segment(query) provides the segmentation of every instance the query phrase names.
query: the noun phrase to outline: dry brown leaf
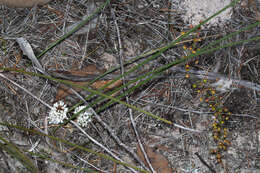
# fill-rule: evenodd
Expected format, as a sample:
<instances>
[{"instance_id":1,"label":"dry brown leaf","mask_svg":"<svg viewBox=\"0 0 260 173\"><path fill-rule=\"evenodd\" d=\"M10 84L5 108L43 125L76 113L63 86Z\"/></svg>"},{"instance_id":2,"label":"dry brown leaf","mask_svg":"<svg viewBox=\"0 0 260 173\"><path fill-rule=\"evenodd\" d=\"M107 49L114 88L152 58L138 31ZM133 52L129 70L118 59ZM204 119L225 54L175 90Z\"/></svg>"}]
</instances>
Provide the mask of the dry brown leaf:
<instances>
[{"instance_id":1,"label":"dry brown leaf","mask_svg":"<svg viewBox=\"0 0 260 173\"><path fill-rule=\"evenodd\" d=\"M0 0L0 5L7 5L9 7L14 7L21 8L32 7L37 4L42 5L47 3L51 1L52 0Z\"/></svg>"},{"instance_id":2,"label":"dry brown leaf","mask_svg":"<svg viewBox=\"0 0 260 173\"><path fill-rule=\"evenodd\" d=\"M55 100L57 101L62 99L69 95L73 94L73 92L69 89L71 88L63 84L61 84L58 89ZM83 86L87 84L89 82L75 82L69 81L75 84L77 84ZM79 92L83 89L77 87L73 87L74 90L78 92Z\"/></svg>"},{"instance_id":3,"label":"dry brown leaf","mask_svg":"<svg viewBox=\"0 0 260 173\"><path fill-rule=\"evenodd\" d=\"M73 93L68 86L62 84L58 89L58 91L56 95L56 101L60 100L64 98L69 95L73 94ZM105 85L112 80L108 80L104 81L105 80L101 81L103 80L95 82L90 86L94 89L99 89ZM113 84L112 84L105 88L105 91L107 91L121 85L122 83L122 81L120 80L118 81ZM82 85L80 86L85 86L89 83L87 82L79 82L69 81L75 84ZM72 87L75 91L79 92L83 90L83 89L76 87Z\"/></svg>"},{"instance_id":4,"label":"dry brown leaf","mask_svg":"<svg viewBox=\"0 0 260 173\"><path fill-rule=\"evenodd\" d=\"M82 76L91 75L97 75L102 74L106 71L104 70L102 70L98 68L94 65L89 65L85 67L80 70L69 70L68 73L70 73L72 75Z\"/></svg>"},{"instance_id":5,"label":"dry brown leaf","mask_svg":"<svg viewBox=\"0 0 260 173\"><path fill-rule=\"evenodd\" d=\"M64 75L79 76L98 75L104 73L104 70L101 70L97 68L97 67L93 65L89 65L81 70L77 70L61 71L55 71ZM68 86L62 84L58 89L58 91L56 95L56 101L60 100L64 98L69 95L73 94L73 93ZM90 87L94 89L99 89L108 83L112 81L113 80L101 80L94 82ZM103 90L106 91L107 91L112 89L116 87L118 87L122 85L122 81L120 80L118 80L118 81L110 85ZM79 82L69 81L71 82L82 86L86 86L88 83L88 81L84 82ZM82 91L82 89L77 87L73 87L74 90L78 92Z\"/></svg>"},{"instance_id":6,"label":"dry brown leaf","mask_svg":"<svg viewBox=\"0 0 260 173\"><path fill-rule=\"evenodd\" d=\"M92 84L91 87L95 89L99 89L108 83L112 81L113 80L99 80L101 81L97 81ZM116 87L118 87L122 85L122 81L120 80L119 80L114 83L106 87L105 90L106 91L110 90Z\"/></svg>"},{"instance_id":7,"label":"dry brown leaf","mask_svg":"<svg viewBox=\"0 0 260 173\"><path fill-rule=\"evenodd\" d=\"M155 153L149 146L145 145L144 145L146 153L150 161L152 166L156 172L161 173L172 173L173 171L171 167L169 167L169 163L167 159L162 155L158 153ZM148 165L141 150L139 145L137 145L137 154L140 158L145 164L147 167Z\"/></svg>"}]
</instances>

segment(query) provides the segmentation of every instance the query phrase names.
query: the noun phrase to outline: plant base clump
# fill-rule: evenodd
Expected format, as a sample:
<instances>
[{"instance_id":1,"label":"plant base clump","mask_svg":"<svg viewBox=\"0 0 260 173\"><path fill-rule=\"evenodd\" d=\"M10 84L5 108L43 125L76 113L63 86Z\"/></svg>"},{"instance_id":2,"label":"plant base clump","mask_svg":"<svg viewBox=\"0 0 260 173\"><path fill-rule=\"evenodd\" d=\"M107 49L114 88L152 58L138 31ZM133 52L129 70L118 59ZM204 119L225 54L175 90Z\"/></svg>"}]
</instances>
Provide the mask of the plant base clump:
<instances>
[{"instance_id":1,"label":"plant base clump","mask_svg":"<svg viewBox=\"0 0 260 173\"><path fill-rule=\"evenodd\" d=\"M226 107L224 107L222 100L223 100L221 94L217 94L218 89L218 85L211 85L207 79L208 78L204 78L204 79L197 81L196 82L192 84L192 87L195 91L199 97L199 101L202 103L206 103L206 104L208 108L212 113L213 120L212 123L212 135L214 140L217 145L215 148L210 150L210 153L215 155L216 157L217 163L222 163L222 152L227 151L228 145L229 147L231 143L228 139L228 132L227 123L231 114ZM192 40L193 40L191 45L184 45L183 48L185 52L186 50L186 54L195 53L200 48L196 48L196 43L200 41L202 41L198 38L199 34L199 29L196 34L197 35L194 35ZM190 77L190 62L185 63L185 68L186 74L185 76L188 80ZM197 61L196 58L192 60L195 62L195 65L198 64L198 59ZM182 32L183 35L186 32ZM221 80L217 80L216 84L217 82ZM225 90L221 90L222 92Z\"/></svg>"}]
</instances>

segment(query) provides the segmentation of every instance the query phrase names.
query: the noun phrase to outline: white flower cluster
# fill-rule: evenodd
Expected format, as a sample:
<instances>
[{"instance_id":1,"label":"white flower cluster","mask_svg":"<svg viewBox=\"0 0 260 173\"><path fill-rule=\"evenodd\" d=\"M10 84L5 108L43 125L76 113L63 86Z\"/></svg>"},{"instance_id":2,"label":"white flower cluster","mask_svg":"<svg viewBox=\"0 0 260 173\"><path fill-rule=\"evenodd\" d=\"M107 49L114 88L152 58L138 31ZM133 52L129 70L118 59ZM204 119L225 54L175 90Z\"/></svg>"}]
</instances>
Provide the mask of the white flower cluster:
<instances>
[{"instance_id":1,"label":"white flower cluster","mask_svg":"<svg viewBox=\"0 0 260 173\"><path fill-rule=\"evenodd\" d=\"M77 121L78 124L83 127L87 126L87 125L91 120L92 113L90 109L87 109L86 111L82 113L78 116ZM87 107L85 106L80 106L78 107L74 110L74 114L78 113L80 111L85 108Z\"/></svg>"},{"instance_id":2,"label":"white flower cluster","mask_svg":"<svg viewBox=\"0 0 260 173\"><path fill-rule=\"evenodd\" d=\"M62 101L59 101L54 104L49 113L48 120L50 124L57 124L61 123L66 119L68 119L67 115L68 109L66 104ZM90 109L87 109L85 112L81 113L80 114L77 119L77 123L81 126L83 127L87 126L87 124L91 121L91 117L92 113ZM79 106L74 110L74 114L78 113L80 111L85 108L87 107L85 106Z\"/></svg>"},{"instance_id":3,"label":"white flower cluster","mask_svg":"<svg viewBox=\"0 0 260 173\"><path fill-rule=\"evenodd\" d=\"M55 103L51 109L49 113L48 119L50 124L58 124L63 122L63 120L67 118L67 115L66 115L68 111L67 105L62 101L59 101Z\"/></svg>"}]
</instances>

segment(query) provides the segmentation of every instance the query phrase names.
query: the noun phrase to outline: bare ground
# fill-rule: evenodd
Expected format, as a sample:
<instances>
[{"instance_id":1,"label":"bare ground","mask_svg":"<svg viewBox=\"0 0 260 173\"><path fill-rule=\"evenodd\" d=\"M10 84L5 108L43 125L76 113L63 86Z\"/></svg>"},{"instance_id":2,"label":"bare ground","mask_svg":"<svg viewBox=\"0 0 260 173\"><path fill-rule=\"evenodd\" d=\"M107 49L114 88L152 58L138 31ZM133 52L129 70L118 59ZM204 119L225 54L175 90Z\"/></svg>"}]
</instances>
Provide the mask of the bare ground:
<instances>
[{"instance_id":1,"label":"bare ground","mask_svg":"<svg viewBox=\"0 0 260 173\"><path fill-rule=\"evenodd\" d=\"M217 91L216 96L222 96L222 103L231 113L229 120L225 122L228 129L228 139L231 143L226 152L222 153L222 163L218 163L214 155L210 154L210 149L215 148L217 144L212 137L212 112L206 104L199 101L200 96L192 85L202 80L196 72L211 72L213 78L207 81L208 85L214 82L220 76L240 81L246 81L259 86L260 77L259 42L250 43L223 49L216 52L198 57L198 64L193 61L189 62L190 68L194 73L190 72L190 78L185 78L185 64L178 65L179 70L165 75L150 82L129 96L129 103L175 123L180 126L189 128L188 130L163 123L137 111L132 112L142 143L152 148L156 153L160 153L168 160L173 172L211 172L199 158L198 155L204 160L217 172L260 172L260 100L259 91L251 85L245 85L234 84L231 89L223 93ZM124 62L146 51L158 48L171 42L184 31L189 30L189 25L185 24L181 16L182 11L178 11L174 3L157 0L147 4L142 1L112 1L109 7L105 8L98 16L79 33L70 37L43 56L39 60L46 71L61 70L82 69L91 64L101 69L107 69L119 65L118 30L120 31L120 39L122 43L122 56ZM0 41L0 66L21 69L28 71L37 72L32 66L30 61L22 52L15 39L19 37L25 38L31 45L36 56L64 34L70 25L79 21L87 14L89 9L98 7L103 1L89 2L76 0L72 1L54 1L47 5L29 9L14 9L2 7L0 23L1 32ZM20 150L27 151L32 148L35 153L46 154L53 159L83 167L87 167L100 172L132 172L125 167L113 164L112 162L55 141L33 134L1 126L1 136L15 144ZM131 124L128 107L117 104L106 109L99 114L103 123L111 128L113 133L109 132L100 121L95 118L89 126L84 129L87 133L127 163L140 166L136 159L116 142L113 135L136 153L137 147L137 139ZM48 108L23 90L6 79L0 76L0 121L33 129L44 130L44 122L50 108ZM221 28L217 27L200 30L201 37L207 37L196 44L196 48L202 47L228 33L232 32L257 21L256 9L252 4L244 2L233 9L232 20ZM39 99L51 105L56 101L57 90L60 84L41 78L8 71L2 74L30 92ZM94 144L78 129L72 125L67 125L53 133L53 127L48 127L50 134L91 149L100 153L108 154L104 149ZM167 51L155 60L144 66L140 71L150 70L168 63L186 55L182 43ZM28 155L41 172L80 172L80 171L34 156ZM0 172L27 172L21 164L0 147ZM259 26L247 32L244 32L229 40L231 42L250 38L259 34ZM71 107L80 100L77 96L67 96L64 100ZM201 132L195 132L190 129L200 130Z\"/></svg>"}]
</instances>

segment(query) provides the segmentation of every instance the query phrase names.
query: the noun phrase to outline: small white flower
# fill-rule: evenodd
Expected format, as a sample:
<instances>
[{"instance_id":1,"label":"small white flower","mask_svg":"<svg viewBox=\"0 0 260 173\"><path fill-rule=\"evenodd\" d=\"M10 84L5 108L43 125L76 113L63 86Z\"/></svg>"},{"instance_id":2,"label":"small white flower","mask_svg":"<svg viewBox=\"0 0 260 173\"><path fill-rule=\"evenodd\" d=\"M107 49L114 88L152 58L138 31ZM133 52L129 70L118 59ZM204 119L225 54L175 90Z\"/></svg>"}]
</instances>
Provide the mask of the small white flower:
<instances>
[{"instance_id":1,"label":"small white flower","mask_svg":"<svg viewBox=\"0 0 260 173\"><path fill-rule=\"evenodd\" d=\"M77 119L77 123L81 126L83 127L87 126L87 124L91 121L91 117L92 113L90 109L86 109L88 110L84 110L86 111L82 113L81 112ZM75 114L82 110L83 109L87 107L85 106L80 106L76 108L75 107L74 114Z\"/></svg>"},{"instance_id":2,"label":"small white flower","mask_svg":"<svg viewBox=\"0 0 260 173\"><path fill-rule=\"evenodd\" d=\"M49 113L48 119L50 124L58 124L63 122L65 118L66 119L67 119L67 115L66 115L68 111L67 105L62 101L59 101L55 103L51 109Z\"/></svg>"}]
</instances>

